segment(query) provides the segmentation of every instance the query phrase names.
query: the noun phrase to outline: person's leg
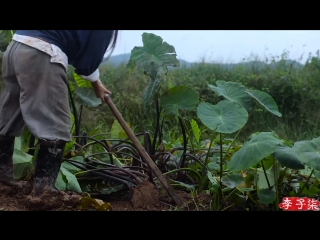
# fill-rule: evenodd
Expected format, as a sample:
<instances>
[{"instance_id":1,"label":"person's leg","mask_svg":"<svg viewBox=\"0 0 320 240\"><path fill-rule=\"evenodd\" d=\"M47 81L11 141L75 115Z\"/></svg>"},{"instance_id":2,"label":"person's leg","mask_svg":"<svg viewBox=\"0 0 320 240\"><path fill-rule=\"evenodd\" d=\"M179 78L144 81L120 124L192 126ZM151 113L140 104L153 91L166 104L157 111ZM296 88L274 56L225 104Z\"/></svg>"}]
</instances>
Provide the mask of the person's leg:
<instances>
[{"instance_id":1,"label":"person's leg","mask_svg":"<svg viewBox=\"0 0 320 240\"><path fill-rule=\"evenodd\" d=\"M14 143L15 137L20 136L24 128L24 122L21 111L19 102L20 92L20 87L15 74L14 68L12 63L13 61L12 57L17 48L18 44L17 42L12 41L9 45L3 57L2 66L2 77L4 82L0 97L0 182L4 184L13 186L17 185L21 186L13 179L13 166L12 157L14 149Z\"/></svg>"},{"instance_id":2,"label":"person's leg","mask_svg":"<svg viewBox=\"0 0 320 240\"><path fill-rule=\"evenodd\" d=\"M32 195L38 196L42 194L45 189L55 190L55 182L60 169L65 143L71 141L71 121L68 96L68 92L66 84L67 78L65 69L61 64L49 62L52 57L38 50L23 44L20 44L15 52L14 64L15 72L20 88L20 105L21 111L25 124L33 135L39 139L40 148L36 158L34 175L33 180L33 188Z\"/></svg>"}]
</instances>

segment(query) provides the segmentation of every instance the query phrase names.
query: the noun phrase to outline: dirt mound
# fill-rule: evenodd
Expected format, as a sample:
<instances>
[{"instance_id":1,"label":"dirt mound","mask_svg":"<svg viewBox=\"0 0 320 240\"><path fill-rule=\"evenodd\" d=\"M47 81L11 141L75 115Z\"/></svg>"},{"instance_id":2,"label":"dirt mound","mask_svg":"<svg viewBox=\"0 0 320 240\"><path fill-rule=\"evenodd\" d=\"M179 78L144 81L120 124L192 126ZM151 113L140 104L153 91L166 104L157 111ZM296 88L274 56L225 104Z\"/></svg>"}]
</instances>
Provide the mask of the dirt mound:
<instances>
[{"instance_id":1,"label":"dirt mound","mask_svg":"<svg viewBox=\"0 0 320 240\"><path fill-rule=\"evenodd\" d=\"M145 181L134 188L131 201L134 207L134 208L141 209L149 208L153 205L159 203L159 199L160 197L159 192L156 186L151 183L147 181Z\"/></svg>"}]
</instances>

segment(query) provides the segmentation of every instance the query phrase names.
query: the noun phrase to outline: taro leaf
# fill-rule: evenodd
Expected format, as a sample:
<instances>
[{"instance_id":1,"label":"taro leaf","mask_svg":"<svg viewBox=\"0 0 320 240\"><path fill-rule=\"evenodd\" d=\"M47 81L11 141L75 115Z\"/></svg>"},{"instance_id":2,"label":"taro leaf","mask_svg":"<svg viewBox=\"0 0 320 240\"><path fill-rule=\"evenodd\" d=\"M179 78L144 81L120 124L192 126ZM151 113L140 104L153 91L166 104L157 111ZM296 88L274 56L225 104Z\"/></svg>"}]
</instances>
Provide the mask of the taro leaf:
<instances>
[{"instance_id":1,"label":"taro leaf","mask_svg":"<svg viewBox=\"0 0 320 240\"><path fill-rule=\"evenodd\" d=\"M253 108L254 102L252 98L244 91L248 89L242 85L238 83L233 82L229 82L218 80L216 83L217 87L209 84L208 87L215 92L218 96L222 96L227 99L233 102L236 102L242 106L249 112L251 112Z\"/></svg>"},{"instance_id":2,"label":"taro leaf","mask_svg":"<svg viewBox=\"0 0 320 240\"><path fill-rule=\"evenodd\" d=\"M153 102L154 104L154 99L155 99L159 91L160 87L161 79L159 78L154 79L156 80L150 79L150 80L148 84L143 93L143 97L142 95L144 107L145 111Z\"/></svg>"},{"instance_id":3,"label":"taro leaf","mask_svg":"<svg viewBox=\"0 0 320 240\"><path fill-rule=\"evenodd\" d=\"M277 161L276 163L276 170L275 172L274 166L274 165L267 170L266 169L266 173L270 186L273 186L275 183L275 174L276 172L276 179L279 179L280 173L280 165ZM257 170L258 176L258 182L256 187L259 189L269 188L268 187L268 183L265 176L264 172L262 168L258 168Z\"/></svg>"},{"instance_id":4,"label":"taro leaf","mask_svg":"<svg viewBox=\"0 0 320 240\"><path fill-rule=\"evenodd\" d=\"M170 185L177 187L182 187L188 189L190 191L194 190L196 189L194 185L188 184L178 181L170 179L168 181Z\"/></svg>"},{"instance_id":5,"label":"taro leaf","mask_svg":"<svg viewBox=\"0 0 320 240\"><path fill-rule=\"evenodd\" d=\"M222 183L229 188L234 188L244 182L245 180L241 175L237 174L228 174L230 175L223 176L221 179Z\"/></svg>"},{"instance_id":6,"label":"taro leaf","mask_svg":"<svg viewBox=\"0 0 320 240\"><path fill-rule=\"evenodd\" d=\"M297 170L298 169L304 169L305 167L298 159L294 152L293 152L292 148L290 148L286 146L279 146L273 154L274 158L278 160L283 166L293 169Z\"/></svg>"},{"instance_id":7,"label":"taro leaf","mask_svg":"<svg viewBox=\"0 0 320 240\"><path fill-rule=\"evenodd\" d=\"M21 136L19 137L15 137L14 145L14 149L23 150L21 149L22 147L22 143Z\"/></svg>"},{"instance_id":8,"label":"taro leaf","mask_svg":"<svg viewBox=\"0 0 320 240\"><path fill-rule=\"evenodd\" d=\"M194 136L197 143L199 143L200 135L200 130L197 123L194 119L191 119L190 122L192 131Z\"/></svg>"},{"instance_id":9,"label":"taro leaf","mask_svg":"<svg viewBox=\"0 0 320 240\"><path fill-rule=\"evenodd\" d=\"M58 176L55 183L55 187L59 190L61 191L65 191L67 188L67 180L65 176L63 175L61 169L60 170Z\"/></svg>"},{"instance_id":10,"label":"taro leaf","mask_svg":"<svg viewBox=\"0 0 320 240\"><path fill-rule=\"evenodd\" d=\"M274 191L272 190L266 189L262 189L258 192L258 196L261 202L265 204L269 204L275 201L276 197L276 195Z\"/></svg>"},{"instance_id":11,"label":"taro leaf","mask_svg":"<svg viewBox=\"0 0 320 240\"><path fill-rule=\"evenodd\" d=\"M306 165L304 169L300 169L299 171L299 175L300 174L306 177L310 176L310 175L313 170L313 168L309 167Z\"/></svg>"},{"instance_id":12,"label":"taro leaf","mask_svg":"<svg viewBox=\"0 0 320 240\"><path fill-rule=\"evenodd\" d=\"M224 100L215 105L204 102L200 103L197 108L197 115L203 124L212 130L221 133L232 133L238 130L243 127L246 123L248 118L248 113L245 108L234 102L227 100Z\"/></svg>"},{"instance_id":13,"label":"taro leaf","mask_svg":"<svg viewBox=\"0 0 320 240\"><path fill-rule=\"evenodd\" d=\"M82 191L78 182L75 176L65 168L63 167L65 166L61 166L60 170L62 174L65 178L67 181L66 190L74 191L79 192L81 193Z\"/></svg>"},{"instance_id":14,"label":"taro leaf","mask_svg":"<svg viewBox=\"0 0 320 240\"><path fill-rule=\"evenodd\" d=\"M315 178L316 177L319 182L320 180L320 171L315 170L314 173Z\"/></svg>"},{"instance_id":15,"label":"taro leaf","mask_svg":"<svg viewBox=\"0 0 320 240\"><path fill-rule=\"evenodd\" d=\"M130 69L137 68L141 70L151 77L158 76L162 73L167 71L167 66L179 67L180 64L176 57L177 56L174 47L166 42L164 42L162 38L154 34L150 33L143 33L142 35L143 47L134 47L131 52L131 56L127 65ZM155 74L154 71L158 72L158 74Z\"/></svg>"},{"instance_id":16,"label":"taro leaf","mask_svg":"<svg viewBox=\"0 0 320 240\"><path fill-rule=\"evenodd\" d=\"M168 92L160 97L160 101L161 105L164 109L166 115L173 115L178 116L179 114L178 110L191 110L195 109L199 101L199 96L197 92L192 89L185 86L176 86L174 87L169 89Z\"/></svg>"},{"instance_id":17,"label":"taro leaf","mask_svg":"<svg viewBox=\"0 0 320 240\"><path fill-rule=\"evenodd\" d=\"M220 167L217 163L213 162L209 162L211 163L208 163L207 167L212 171L216 171L220 170Z\"/></svg>"},{"instance_id":18,"label":"taro leaf","mask_svg":"<svg viewBox=\"0 0 320 240\"><path fill-rule=\"evenodd\" d=\"M282 115L279 111L276 103L274 100L268 93L257 90L246 90L245 92L247 93L255 99L268 111L279 117L283 116Z\"/></svg>"},{"instance_id":19,"label":"taro leaf","mask_svg":"<svg viewBox=\"0 0 320 240\"><path fill-rule=\"evenodd\" d=\"M19 180L26 178L33 168L32 160L32 156L18 149L14 149L13 157L14 175L14 179Z\"/></svg>"},{"instance_id":20,"label":"taro leaf","mask_svg":"<svg viewBox=\"0 0 320 240\"><path fill-rule=\"evenodd\" d=\"M296 142L292 148L294 153L295 153L299 161L316 170L320 171L320 137L311 140L307 140Z\"/></svg>"},{"instance_id":21,"label":"taro leaf","mask_svg":"<svg viewBox=\"0 0 320 240\"><path fill-rule=\"evenodd\" d=\"M109 154L104 154L106 155L98 156L97 157L98 159L104 163L106 163L111 164L111 160L110 159ZM113 161L115 166L118 166L123 167L124 165L117 157L113 155Z\"/></svg>"},{"instance_id":22,"label":"taro leaf","mask_svg":"<svg viewBox=\"0 0 320 240\"><path fill-rule=\"evenodd\" d=\"M89 81L84 79L74 71L73 72L73 78L75 82L79 88L93 88L90 82Z\"/></svg>"},{"instance_id":23,"label":"taro leaf","mask_svg":"<svg viewBox=\"0 0 320 240\"><path fill-rule=\"evenodd\" d=\"M117 120L114 120L114 121L111 127L111 138L114 139L127 139L128 137L128 136L120 124ZM130 128L130 124L128 123L127 124Z\"/></svg>"},{"instance_id":24,"label":"taro leaf","mask_svg":"<svg viewBox=\"0 0 320 240\"><path fill-rule=\"evenodd\" d=\"M75 92L73 92L77 95L79 104L83 105L90 108L93 108L98 106L102 103L101 99L96 96L92 88L83 88L85 87L80 88L76 86L74 86L75 88Z\"/></svg>"},{"instance_id":25,"label":"taro leaf","mask_svg":"<svg viewBox=\"0 0 320 240\"><path fill-rule=\"evenodd\" d=\"M71 164L67 162L64 162L63 161L62 166L71 173L74 174L78 172L79 171L80 171L82 170L78 168Z\"/></svg>"},{"instance_id":26,"label":"taro leaf","mask_svg":"<svg viewBox=\"0 0 320 240\"><path fill-rule=\"evenodd\" d=\"M228 165L229 170L244 170L255 165L264 158L272 154L283 141L273 136L273 133L269 132L261 132L253 137L250 141L243 145L243 147L233 154L230 161Z\"/></svg>"}]
</instances>

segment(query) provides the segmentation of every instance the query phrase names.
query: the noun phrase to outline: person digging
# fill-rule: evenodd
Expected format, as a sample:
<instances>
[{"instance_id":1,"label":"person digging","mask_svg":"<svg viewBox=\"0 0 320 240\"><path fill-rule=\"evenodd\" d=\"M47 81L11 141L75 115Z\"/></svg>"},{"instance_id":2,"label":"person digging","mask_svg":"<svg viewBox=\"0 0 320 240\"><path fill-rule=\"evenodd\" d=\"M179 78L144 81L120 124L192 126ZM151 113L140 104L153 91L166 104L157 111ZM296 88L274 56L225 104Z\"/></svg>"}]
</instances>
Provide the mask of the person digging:
<instances>
[{"instance_id":1,"label":"person digging","mask_svg":"<svg viewBox=\"0 0 320 240\"><path fill-rule=\"evenodd\" d=\"M14 35L3 56L2 67L2 79L4 84L0 96L0 184L10 187L13 192L24 192L31 207L41 209L41 196L61 196L64 200L68 200L68 194L55 190L55 183L61 166L65 144L71 141L71 121L68 96L67 81L67 71L68 65L73 65L76 73L92 84L95 95L104 102L106 94L112 94L100 81L98 68L104 58L105 53L111 50L110 56L116 44L118 34L118 30L17 30ZM36 157L33 180L31 182L15 181L13 177L13 164L12 157L14 149L14 139L21 135L25 126L29 129L32 135L36 137L40 146Z\"/></svg>"}]
</instances>

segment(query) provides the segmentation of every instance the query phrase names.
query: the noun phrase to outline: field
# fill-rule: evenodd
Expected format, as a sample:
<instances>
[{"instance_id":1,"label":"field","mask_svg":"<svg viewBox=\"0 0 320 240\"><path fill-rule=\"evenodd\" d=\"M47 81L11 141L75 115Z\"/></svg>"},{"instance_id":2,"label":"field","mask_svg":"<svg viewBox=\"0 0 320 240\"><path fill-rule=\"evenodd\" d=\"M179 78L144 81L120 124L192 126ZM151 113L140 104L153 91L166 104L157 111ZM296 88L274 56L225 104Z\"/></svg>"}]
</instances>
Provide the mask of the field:
<instances>
[{"instance_id":1,"label":"field","mask_svg":"<svg viewBox=\"0 0 320 240\"><path fill-rule=\"evenodd\" d=\"M68 76L73 125L73 140L65 149L64 159L56 184L56 188L79 197L79 201L57 204L49 210L58 211L139 211L143 210L154 211L283 211L279 206L284 197L319 199L320 195L320 128L318 124L319 117L320 61L319 51L309 55L308 60L302 64L297 60L291 60L289 52L266 60L255 56L236 64L220 63L202 61L189 66L180 66L172 46L163 42L161 38L152 34L143 34L144 47L133 48L129 62L116 67L108 64L100 67L102 81L112 93L112 100L145 151L175 194L171 197L170 190L159 178L137 146L127 134L108 106L98 101L89 85L69 68ZM32 181L34 138L26 129L22 136L16 139L14 157L15 179ZM25 202L26 194L14 192L6 187L0 186L0 210L30 210ZM149 44L155 44L160 51L156 53L148 52Z\"/></svg>"}]
</instances>

